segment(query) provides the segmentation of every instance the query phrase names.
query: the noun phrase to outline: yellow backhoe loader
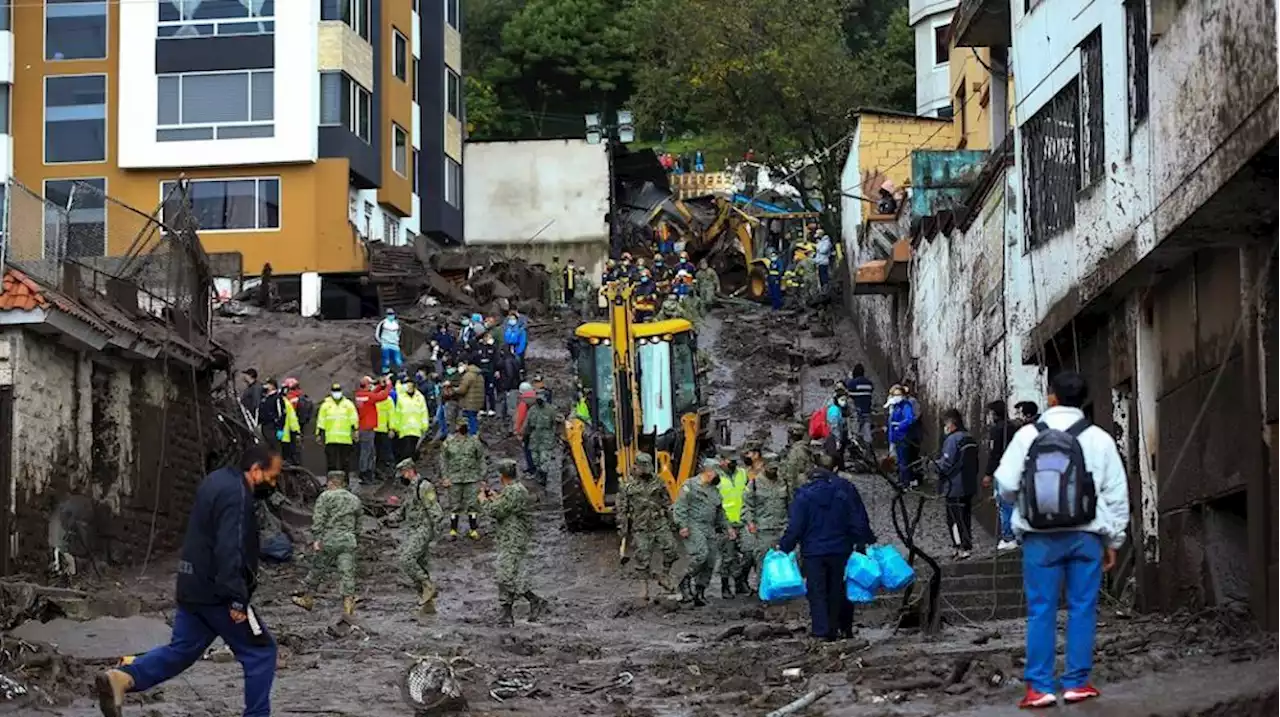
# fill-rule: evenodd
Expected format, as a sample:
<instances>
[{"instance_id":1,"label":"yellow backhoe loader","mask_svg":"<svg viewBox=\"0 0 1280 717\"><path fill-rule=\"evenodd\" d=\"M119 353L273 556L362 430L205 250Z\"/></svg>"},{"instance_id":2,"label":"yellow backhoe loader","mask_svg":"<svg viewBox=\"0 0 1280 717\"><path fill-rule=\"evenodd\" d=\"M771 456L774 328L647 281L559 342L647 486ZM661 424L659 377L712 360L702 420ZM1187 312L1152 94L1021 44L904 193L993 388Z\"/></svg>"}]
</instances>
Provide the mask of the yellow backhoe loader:
<instances>
[{"instance_id":1,"label":"yellow backhoe loader","mask_svg":"<svg viewBox=\"0 0 1280 717\"><path fill-rule=\"evenodd\" d=\"M562 462L562 504L566 525L572 531L582 531L610 524L618 491L634 472L636 456L643 452L652 456L657 473L674 500L683 482L695 473L697 457L710 448L709 410L706 406L697 363L697 340L693 325L683 318L641 323L633 322L632 287L624 282L614 282L602 289L608 303L609 321L586 323L577 328L571 343L574 367L582 394L576 410L565 422L565 452Z\"/></svg>"}]
</instances>

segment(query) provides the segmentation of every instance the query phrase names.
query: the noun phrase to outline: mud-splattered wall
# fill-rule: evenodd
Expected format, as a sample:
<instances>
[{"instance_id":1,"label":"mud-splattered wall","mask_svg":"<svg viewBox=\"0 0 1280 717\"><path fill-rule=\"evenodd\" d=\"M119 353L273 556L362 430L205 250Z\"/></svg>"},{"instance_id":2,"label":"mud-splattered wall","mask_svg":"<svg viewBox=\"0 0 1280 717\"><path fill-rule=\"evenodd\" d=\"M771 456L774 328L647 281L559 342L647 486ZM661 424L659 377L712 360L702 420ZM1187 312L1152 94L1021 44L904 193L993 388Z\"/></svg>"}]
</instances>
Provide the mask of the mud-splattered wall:
<instances>
[{"instance_id":1,"label":"mud-splattered wall","mask_svg":"<svg viewBox=\"0 0 1280 717\"><path fill-rule=\"evenodd\" d=\"M50 563L49 522L57 505L71 496L85 496L94 504L94 558L112 561L139 559L148 546L154 512L156 529L153 550L170 549L180 537L191 495L204 472L200 433L210 431L212 415L207 407L198 412L192 396L207 396L206 384L186 365L171 361L167 371L163 360L128 360L103 353L72 348L52 336L15 328L0 331L0 342L7 346L13 394L12 455L8 457L12 485L4 486L10 529L6 542L9 571L40 570Z\"/></svg>"}]
</instances>

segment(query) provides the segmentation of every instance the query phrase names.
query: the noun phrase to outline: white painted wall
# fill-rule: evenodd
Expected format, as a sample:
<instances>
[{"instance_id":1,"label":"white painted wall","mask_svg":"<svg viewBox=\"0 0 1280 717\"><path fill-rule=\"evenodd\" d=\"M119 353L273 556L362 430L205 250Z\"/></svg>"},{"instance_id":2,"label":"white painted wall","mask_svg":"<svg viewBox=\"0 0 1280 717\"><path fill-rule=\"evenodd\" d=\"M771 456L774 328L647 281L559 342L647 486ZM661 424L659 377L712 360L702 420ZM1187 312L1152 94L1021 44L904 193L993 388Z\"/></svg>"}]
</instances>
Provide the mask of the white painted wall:
<instances>
[{"instance_id":1,"label":"white painted wall","mask_svg":"<svg viewBox=\"0 0 1280 717\"><path fill-rule=\"evenodd\" d=\"M590 145L584 140L531 140L527 141L469 143L466 147L464 194L464 219L467 230L466 244L510 244L514 243L553 244L607 241L608 229L609 167L605 145Z\"/></svg>"},{"instance_id":2,"label":"white painted wall","mask_svg":"<svg viewBox=\"0 0 1280 717\"><path fill-rule=\"evenodd\" d=\"M181 142L156 142L157 82L155 69L157 9L154 2L128 2L119 4L120 40L119 47L119 98L115 127L118 134L118 163L121 168L140 168L247 165L315 162L318 156L317 135L319 104L319 80L317 55L319 2L282 2L276 4L275 27L274 109L275 137Z\"/></svg>"},{"instance_id":3,"label":"white painted wall","mask_svg":"<svg viewBox=\"0 0 1280 717\"><path fill-rule=\"evenodd\" d=\"M12 83L14 78L13 39L13 32L8 30L0 31L0 83Z\"/></svg>"},{"instance_id":4,"label":"white painted wall","mask_svg":"<svg viewBox=\"0 0 1280 717\"><path fill-rule=\"evenodd\" d=\"M851 277L860 259L858 255L858 238L863 219L863 201L848 195L862 196L860 162L861 122L854 129L849 153L841 172L841 237L844 247L844 252Z\"/></svg>"},{"instance_id":5,"label":"white painted wall","mask_svg":"<svg viewBox=\"0 0 1280 717\"><path fill-rule=\"evenodd\" d=\"M913 29L915 41L916 95L916 115L936 116L937 109L950 105L950 68L946 57L940 64L935 61L935 28L950 23L958 0L914 0L911 4L910 22Z\"/></svg>"}]
</instances>

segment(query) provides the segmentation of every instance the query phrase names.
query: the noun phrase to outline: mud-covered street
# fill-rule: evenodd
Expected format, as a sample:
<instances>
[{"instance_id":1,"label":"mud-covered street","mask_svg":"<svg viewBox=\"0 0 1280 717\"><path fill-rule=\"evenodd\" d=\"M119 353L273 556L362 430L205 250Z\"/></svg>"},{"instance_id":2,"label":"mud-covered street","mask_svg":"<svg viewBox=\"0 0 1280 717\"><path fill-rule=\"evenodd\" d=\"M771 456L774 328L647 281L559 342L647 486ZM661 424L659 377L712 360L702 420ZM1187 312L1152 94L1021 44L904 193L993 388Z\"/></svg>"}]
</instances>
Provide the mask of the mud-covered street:
<instances>
[{"instance_id":1,"label":"mud-covered street","mask_svg":"<svg viewBox=\"0 0 1280 717\"><path fill-rule=\"evenodd\" d=\"M341 621L341 601L330 586L312 613L299 610L288 601L306 571L303 562L265 568L255 605L281 645L273 702L274 714L377 717L413 714L401 696L401 677L417 656L436 655L450 659L462 683L471 715L587 716L763 715L824 684L832 691L802 715L946 715L986 705L1010 707L1021 693L1021 621L989 620L944 596L941 634L927 638L910 623L895 631L896 596L858 614L858 635L852 640L820 644L808 638L804 601L765 608L754 596L720 600L713 581L711 605L698 609L672 601L642 602L637 584L618 564L618 539L613 533L571 534L564 527L555 483L541 497L531 573L535 588L553 602L546 620L532 625L518 607L514 629L497 628L492 540L439 540L433 555L433 574L440 586L439 615L417 616L414 593L401 581L394 561L399 532L367 516L360 540L359 604L353 622ZM707 320L699 339L714 361L707 382L716 418L728 419L733 443L759 436L778 452L789 415L777 411L786 395L794 399L794 415L806 415L828 397L832 380L861 357L853 339L813 338L798 317L756 309L722 308ZM1275 672L1273 638L1255 634L1244 617L1212 613L1143 617L1104 597L1095 680L1107 686L1175 669L1211 676L1217 668ZM365 371L368 322L323 323L289 316L270 315L220 323L215 334L236 353L240 366L255 365L264 376L295 376L314 391L331 380L351 381ZM240 670L228 653L215 650L203 662L162 687L131 698L127 714L154 717L210 717L240 714ZM141 578L139 565L73 583L102 597L117 594L140 600L152 633L163 638L171 611L173 558L153 563ZM32 694L18 713L84 717L98 713L88 696L91 674L109 659L67 660L58 676L30 669ZM534 321L528 373L544 375L562 412L570 392L565 342L574 320ZM898 542L888 513L893 489L879 476L854 475L880 540ZM926 552L942 557L947 547L940 506L929 502L916 541ZM481 429L491 461L516 455L517 447L498 418L486 418ZM995 572L971 580L996 590L1000 569L1018 558L1005 556L993 563ZM799 370L788 363L788 346L822 361ZM98 644L130 644L108 620ZM1245 715L1275 704L1274 686L1268 703L1251 702L1224 714ZM991 553L992 540L980 537L979 555Z\"/></svg>"}]
</instances>

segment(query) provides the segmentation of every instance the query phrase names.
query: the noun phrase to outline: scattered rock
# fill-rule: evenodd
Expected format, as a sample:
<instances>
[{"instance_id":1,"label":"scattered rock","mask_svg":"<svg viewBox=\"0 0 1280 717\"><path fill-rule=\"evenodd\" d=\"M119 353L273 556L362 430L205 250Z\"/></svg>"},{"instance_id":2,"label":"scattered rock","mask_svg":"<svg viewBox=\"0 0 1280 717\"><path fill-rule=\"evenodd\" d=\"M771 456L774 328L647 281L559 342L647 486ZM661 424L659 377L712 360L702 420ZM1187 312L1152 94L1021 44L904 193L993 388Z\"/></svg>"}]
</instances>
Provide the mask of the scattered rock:
<instances>
[{"instance_id":1,"label":"scattered rock","mask_svg":"<svg viewBox=\"0 0 1280 717\"><path fill-rule=\"evenodd\" d=\"M149 617L136 616L127 618L103 617L83 622L60 618L44 623L29 621L7 634L12 637L32 642L40 642L56 645L59 653L79 659L90 660L107 660L142 652L169 641L172 631L164 621Z\"/></svg>"},{"instance_id":2,"label":"scattered rock","mask_svg":"<svg viewBox=\"0 0 1280 717\"><path fill-rule=\"evenodd\" d=\"M770 414L780 416L790 416L794 411L794 401L792 397L789 393L781 393L779 394L771 394L766 398L765 408Z\"/></svg>"},{"instance_id":3,"label":"scattered rock","mask_svg":"<svg viewBox=\"0 0 1280 717\"><path fill-rule=\"evenodd\" d=\"M810 350L806 355L806 360L809 366L819 366L828 364L837 361L841 354L841 348L838 346L826 346Z\"/></svg>"},{"instance_id":4,"label":"scattered rock","mask_svg":"<svg viewBox=\"0 0 1280 717\"><path fill-rule=\"evenodd\" d=\"M966 693L973 689L972 685L963 682L961 683L951 684L944 689L944 692L950 695L958 695Z\"/></svg>"}]
</instances>

